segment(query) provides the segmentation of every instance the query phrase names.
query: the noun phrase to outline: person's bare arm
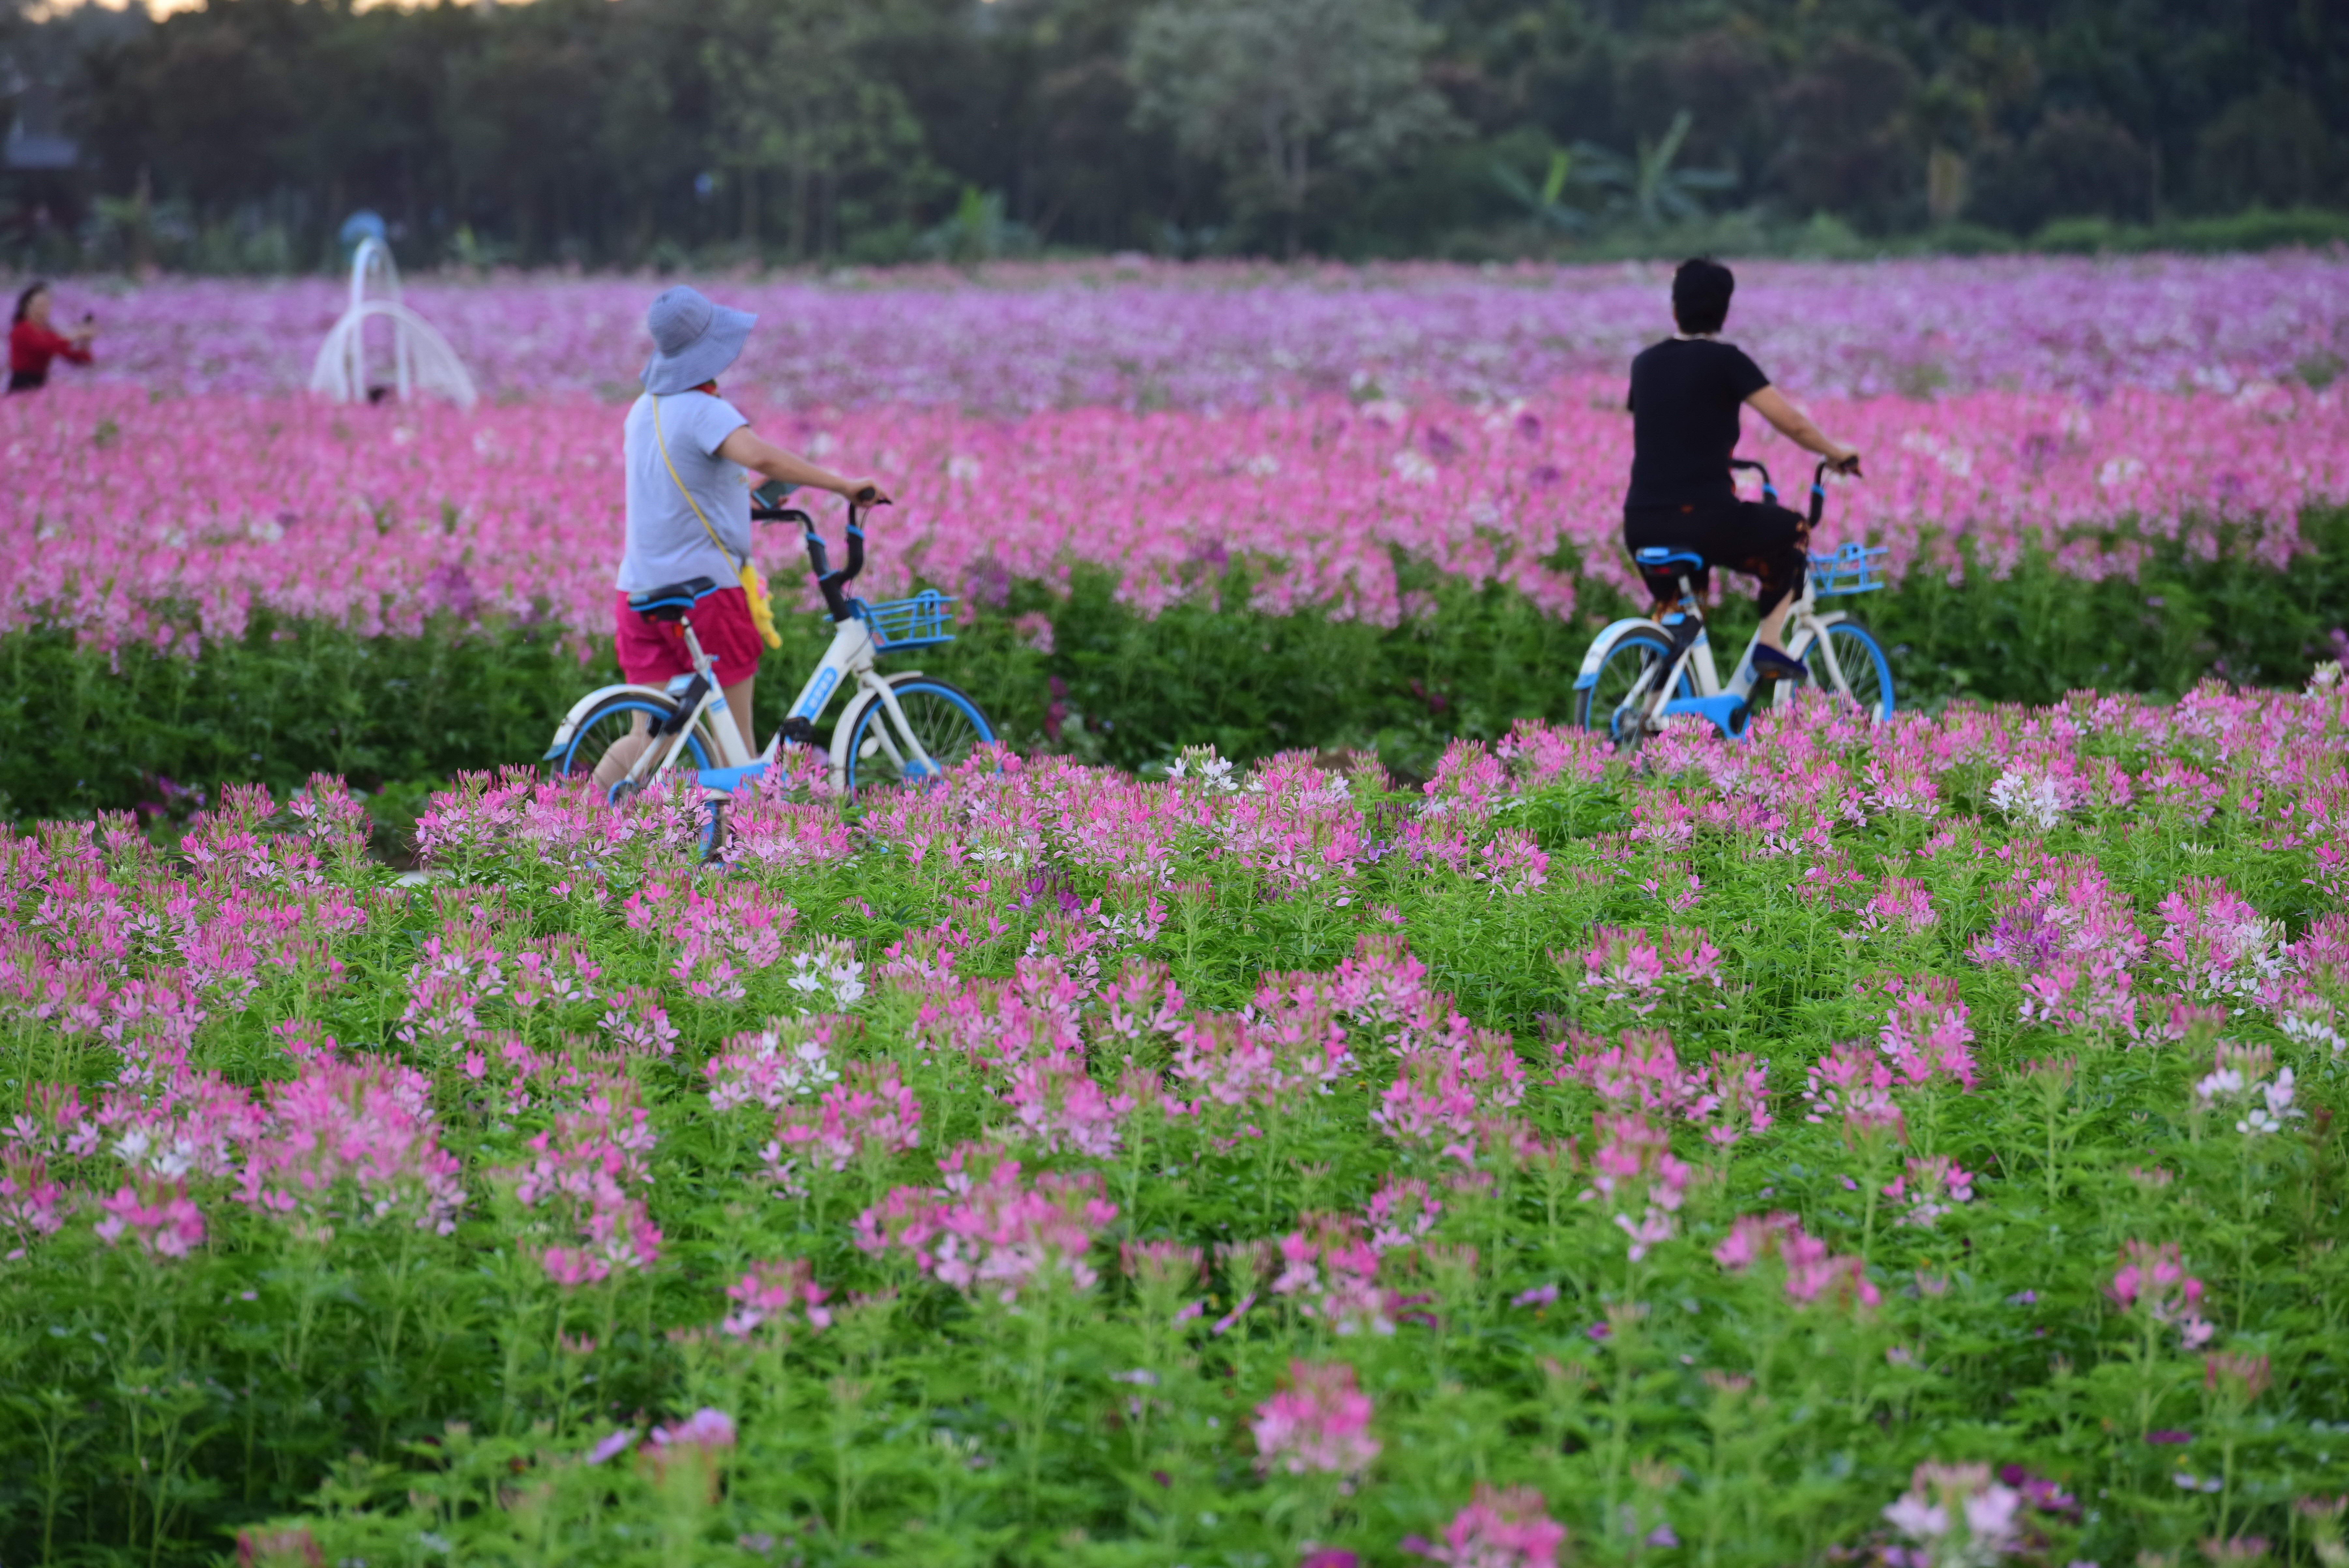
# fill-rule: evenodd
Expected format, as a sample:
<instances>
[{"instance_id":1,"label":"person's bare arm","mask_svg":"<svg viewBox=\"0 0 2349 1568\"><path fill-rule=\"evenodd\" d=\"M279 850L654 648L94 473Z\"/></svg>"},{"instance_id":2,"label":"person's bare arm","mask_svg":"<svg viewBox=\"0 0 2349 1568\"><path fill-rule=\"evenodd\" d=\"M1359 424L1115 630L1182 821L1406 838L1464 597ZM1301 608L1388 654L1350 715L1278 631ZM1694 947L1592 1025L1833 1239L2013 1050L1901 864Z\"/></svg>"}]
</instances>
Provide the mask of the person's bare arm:
<instances>
[{"instance_id":1,"label":"person's bare arm","mask_svg":"<svg viewBox=\"0 0 2349 1568\"><path fill-rule=\"evenodd\" d=\"M1839 472L1856 471L1860 455L1857 450L1836 442L1820 431L1808 417L1788 401L1775 387L1764 387L1749 397L1745 401L1764 416L1776 430L1804 449L1828 459Z\"/></svg>"},{"instance_id":2,"label":"person's bare arm","mask_svg":"<svg viewBox=\"0 0 2349 1568\"><path fill-rule=\"evenodd\" d=\"M889 499L870 478L845 478L771 443L744 425L730 434L717 450L717 455L784 483L830 491L866 504ZM864 492L872 492L872 501L863 499Z\"/></svg>"}]
</instances>

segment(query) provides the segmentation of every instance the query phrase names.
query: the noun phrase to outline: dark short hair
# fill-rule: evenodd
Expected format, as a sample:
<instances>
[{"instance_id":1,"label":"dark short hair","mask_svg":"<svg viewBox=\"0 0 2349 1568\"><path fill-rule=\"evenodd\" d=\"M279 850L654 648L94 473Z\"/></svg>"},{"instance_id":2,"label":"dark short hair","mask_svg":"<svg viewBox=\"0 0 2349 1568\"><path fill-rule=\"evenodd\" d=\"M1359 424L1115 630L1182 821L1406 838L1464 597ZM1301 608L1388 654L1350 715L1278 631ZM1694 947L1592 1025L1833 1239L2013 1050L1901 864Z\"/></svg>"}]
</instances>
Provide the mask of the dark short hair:
<instances>
[{"instance_id":1,"label":"dark short hair","mask_svg":"<svg viewBox=\"0 0 2349 1568\"><path fill-rule=\"evenodd\" d=\"M49 284L44 280L36 280L24 288L18 296L11 324L20 323L26 319L31 302L38 296L49 290Z\"/></svg>"},{"instance_id":2,"label":"dark short hair","mask_svg":"<svg viewBox=\"0 0 2349 1568\"><path fill-rule=\"evenodd\" d=\"M1683 262L1674 275L1671 296L1674 315L1682 332L1692 334L1712 333L1723 329L1734 288L1734 279L1730 268L1709 258L1699 257Z\"/></svg>"}]
</instances>

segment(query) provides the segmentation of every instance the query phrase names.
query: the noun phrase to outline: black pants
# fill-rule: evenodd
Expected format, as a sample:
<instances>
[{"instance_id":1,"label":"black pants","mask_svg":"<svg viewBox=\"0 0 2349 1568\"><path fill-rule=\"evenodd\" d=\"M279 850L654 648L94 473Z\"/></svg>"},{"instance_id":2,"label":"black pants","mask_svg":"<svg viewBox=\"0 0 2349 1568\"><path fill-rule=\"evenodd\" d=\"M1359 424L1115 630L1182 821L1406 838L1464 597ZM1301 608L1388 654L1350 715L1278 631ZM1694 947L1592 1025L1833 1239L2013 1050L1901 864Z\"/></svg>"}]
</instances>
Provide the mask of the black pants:
<instances>
[{"instance_id":1,"label":"black pants","mask_svg":"<svg viewBox=\"0 0 2349 1568\"><path fill-rule=\"evenodd\" d=\"M1800 586L1808 566L1808 523L1802 514L1768 502L1732 502L1688 506L1625 508L1624 538L1629 551L1657 546L1691 550L1702 556L1707 564L1755 577L1761 584L1755 598L1759 612L1765 616ZM1660 600L1676 593L1673 572L1642 574ZM1709 569L1692 574L1692 585L1701 592L1708 584Z\"/></svg>"},{"instance_id":2,"label":"black pants","mask_svg":"<svg viewBox=\"0 0 2349 1568\"><path fill-rule=\"evenodd\" d=\"M7 390L12 393L23 390L36 389L44 386L46 381L46 372L11 370Z\"/></svg>"}]
</instances>

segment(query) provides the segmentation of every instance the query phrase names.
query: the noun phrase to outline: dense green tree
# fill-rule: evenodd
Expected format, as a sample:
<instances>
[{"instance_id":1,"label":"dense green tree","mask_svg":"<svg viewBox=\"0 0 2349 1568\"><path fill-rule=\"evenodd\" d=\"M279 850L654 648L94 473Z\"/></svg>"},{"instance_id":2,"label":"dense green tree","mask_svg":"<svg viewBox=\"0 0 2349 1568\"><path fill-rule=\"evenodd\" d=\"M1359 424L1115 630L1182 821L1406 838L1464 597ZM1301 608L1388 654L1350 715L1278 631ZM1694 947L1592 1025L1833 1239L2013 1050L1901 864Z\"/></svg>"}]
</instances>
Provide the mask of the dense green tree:
<instances>
[{"instance_id":1,"label":"dense green tree","mask_svg":"<svg viewBox=\"0 0 2349 1568\"><path fill-rule=\"evenodd\" d=\"M0 0L0 117L78 137L82 157L70 170L0 169L0 259L45 265L144 262L225 268L319 265L343 214L364 204L386 215L404 258L636 265L718 256L817 263L968 249L966 228L1078 248L1493 254L1670 233L1690 205L1759 231L1826 215L1866 234L1893 235L1961 220L2025 234L2064 216L2142 221L2288 205L2349 206L2349 6L2302 0L552 0L352 8L352 0L214 0L166 17ZM1547 202L1538 199L1562 154L1568 171Z\"/></svg>"},{"instance_id":2,"label":"dense green tree","mask_svg":"<svg viewBox=\"0 0 2349 1568\"><path fill-rule=\"evenodd\" d=\"M1169 127L1185 151L1224 166L1232 176L1234 199L1243 207L1268 208L1279 214L1285 252L1295 254L1308 200L1327 166L1360 172L1381 170L1455 128L1448 109L1423 79L1423 58L1439 36L1402 0L1165 0L1142 16L1133 41L1131 69L1140 90L1135 117L1142 124Z\"/></svg>"}]
</instances>

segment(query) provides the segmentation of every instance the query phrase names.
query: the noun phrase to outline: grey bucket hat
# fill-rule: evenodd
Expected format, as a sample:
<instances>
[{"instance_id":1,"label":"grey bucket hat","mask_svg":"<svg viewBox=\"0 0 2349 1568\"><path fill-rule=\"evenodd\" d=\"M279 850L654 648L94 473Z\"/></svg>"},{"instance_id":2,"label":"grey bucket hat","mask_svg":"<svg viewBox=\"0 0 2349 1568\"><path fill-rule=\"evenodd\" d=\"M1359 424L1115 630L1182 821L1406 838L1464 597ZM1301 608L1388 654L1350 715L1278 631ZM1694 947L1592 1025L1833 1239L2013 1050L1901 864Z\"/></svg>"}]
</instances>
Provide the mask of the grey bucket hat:
<instances>
[{"instance_id":1,"label":"grey bucket hat","mask_svg":"<svg viewBox=\"0 0 2349 1568\"><path fill-rule=\"evenodd\" d=\"M646 319L657 349L641 375L646 390L657 396L683 392L715 379L736 360L756 319L756 315L716 305L691 286L680 286L667 290L655 299Z\"/></svg>"}]
</instances>

